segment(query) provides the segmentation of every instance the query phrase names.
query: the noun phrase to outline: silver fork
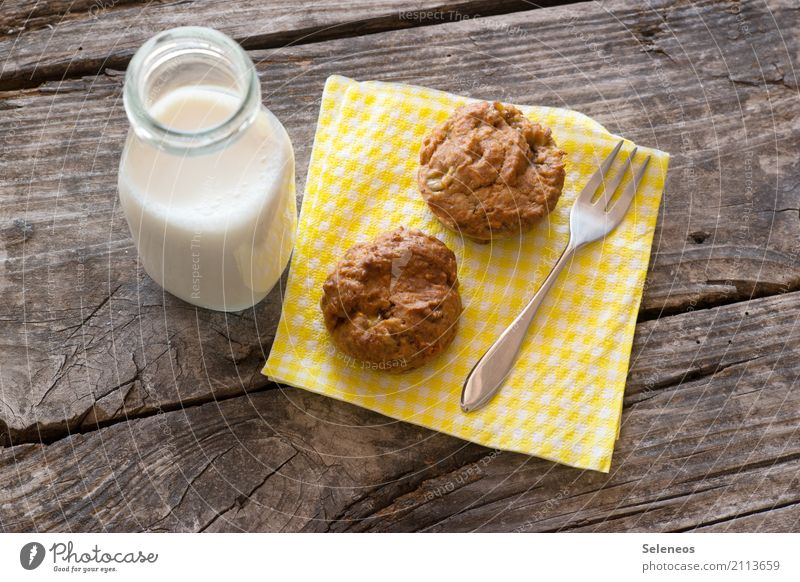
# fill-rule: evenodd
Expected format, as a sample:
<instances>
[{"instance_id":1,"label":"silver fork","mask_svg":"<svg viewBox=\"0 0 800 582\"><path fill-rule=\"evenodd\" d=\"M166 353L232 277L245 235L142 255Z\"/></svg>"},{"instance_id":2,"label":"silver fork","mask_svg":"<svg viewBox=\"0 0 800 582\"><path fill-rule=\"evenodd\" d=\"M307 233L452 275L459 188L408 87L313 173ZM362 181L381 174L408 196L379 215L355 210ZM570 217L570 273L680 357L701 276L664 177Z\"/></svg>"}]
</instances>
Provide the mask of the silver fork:
<instances>
[{"instance_id":1,"label":"silver fork","mask_svg":"<svg viewBox=\"0 0 800 582\"><path fill-rule=\"evenodd\" d=\"M633 150L613 179L607 182L609 171L623 144L621 140L590 179L573 204L570 214L570 236L568 244L545 281L524 309L478 361L469 374L464 384L461 397L461 409L466 412L474 410L488 402L498 391L513 366L524 338L537 310L563 268L571 259L577 250L589 243L604 237L614 230L623 219L633 199L642 177L650 161L649 155L634 173L633 162L637 149ZM613 201L613 196L628 171L632 173L632 179L618 198ZM594 201L600 188L605 183L604 192Z\"/></svg>"}]
</instances>

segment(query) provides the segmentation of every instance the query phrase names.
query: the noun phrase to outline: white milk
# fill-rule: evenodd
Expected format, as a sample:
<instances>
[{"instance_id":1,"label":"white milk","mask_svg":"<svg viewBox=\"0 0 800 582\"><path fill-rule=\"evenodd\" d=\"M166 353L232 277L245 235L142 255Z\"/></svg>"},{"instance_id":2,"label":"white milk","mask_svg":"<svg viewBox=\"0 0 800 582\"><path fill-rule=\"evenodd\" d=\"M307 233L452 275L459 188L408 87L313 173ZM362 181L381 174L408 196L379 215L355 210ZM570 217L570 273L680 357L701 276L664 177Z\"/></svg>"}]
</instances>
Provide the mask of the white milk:
<instances>
[{"instance_id":1,"label":"white milk","mask_svg":"<svg viewBox=\"0 0 800 582\"><path fill-rule=\"evenodd\" d=\"M294 188L294 156L289 138L280 122L264 107L260 107L253 123L234 141L209 153L176 154L163 151L130 133L120 162L119 189L121 202L145 271L167 291L195 305L218 310L233 311L248 308L262 299L276 283L287 263L293 245L296 220ZM193 132L221 125L234 114L240 103L236 97L211 87L184 86L170 92L150 107L149 113L159 123L173 130Z\"/></svg>"}]
</instances>

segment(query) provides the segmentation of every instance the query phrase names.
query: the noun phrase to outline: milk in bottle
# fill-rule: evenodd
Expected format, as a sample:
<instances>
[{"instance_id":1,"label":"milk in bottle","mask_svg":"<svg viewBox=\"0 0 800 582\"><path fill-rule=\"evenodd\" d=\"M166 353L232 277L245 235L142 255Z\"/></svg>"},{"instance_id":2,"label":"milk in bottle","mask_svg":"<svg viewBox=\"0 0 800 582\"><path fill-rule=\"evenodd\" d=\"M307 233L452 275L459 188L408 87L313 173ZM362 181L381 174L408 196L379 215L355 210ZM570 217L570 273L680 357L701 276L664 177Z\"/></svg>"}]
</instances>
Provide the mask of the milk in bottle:
<instances>
[{"instance_id":1,"label":"milk in bottle","mask_svg":"<svg viewBox=\"0 0 800 582\"><path fill-rule=\"evenodd\" d=\"M279 121L261 103L259 83L249 58L237 44L217 31L191 27L169 30L149 40L134 56L126 76L124 98L131 126L120 164L118 185L121 202L145 271L168 292L194 305L217 310L234 311L250 307L261 300L276 283L288 261L293 246L296 217L293 150L288 135Z\"/></svg>"}]
</instances>

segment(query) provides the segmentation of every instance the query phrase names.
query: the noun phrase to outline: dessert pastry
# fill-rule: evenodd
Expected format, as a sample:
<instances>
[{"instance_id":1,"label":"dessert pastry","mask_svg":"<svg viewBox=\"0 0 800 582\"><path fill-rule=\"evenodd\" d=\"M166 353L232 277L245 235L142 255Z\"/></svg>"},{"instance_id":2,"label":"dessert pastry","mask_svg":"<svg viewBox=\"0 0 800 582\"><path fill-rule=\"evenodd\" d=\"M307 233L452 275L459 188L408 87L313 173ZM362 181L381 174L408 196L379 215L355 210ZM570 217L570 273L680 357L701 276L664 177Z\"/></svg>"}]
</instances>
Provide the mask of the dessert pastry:
<instances>
[{"instance_id":1,"label":"dessert pastry","mask_svg":"<svg viewBox=\"0 0 800 582\"><path fill-rule=\"evenodd\" d=\"M423 197L435 215L449 228L475 240L486 242L519 234L526 231L554 209L562 191L565 175L563 158L565 153L558 148L549 129L530 121L515 107L497 102L480 102L461 107L446 121L432 130L421 147L418 183Z\"/></svg>"},{"instance_id":2,"label":"dessert pastry","mask_svg":"<svg viewBox=\"0 0 800 582\"><path fill-rule=\"evenodd\" d=\"M438 355L453 339L462 308L458 286L455 254L440 241L417 230L410 230L400 227L371 241L353 246L325 281L320 304L326 326L339 350L356 361L354 365L392 372L400 372L418 367Z\"/></svg>"}]
</instances>

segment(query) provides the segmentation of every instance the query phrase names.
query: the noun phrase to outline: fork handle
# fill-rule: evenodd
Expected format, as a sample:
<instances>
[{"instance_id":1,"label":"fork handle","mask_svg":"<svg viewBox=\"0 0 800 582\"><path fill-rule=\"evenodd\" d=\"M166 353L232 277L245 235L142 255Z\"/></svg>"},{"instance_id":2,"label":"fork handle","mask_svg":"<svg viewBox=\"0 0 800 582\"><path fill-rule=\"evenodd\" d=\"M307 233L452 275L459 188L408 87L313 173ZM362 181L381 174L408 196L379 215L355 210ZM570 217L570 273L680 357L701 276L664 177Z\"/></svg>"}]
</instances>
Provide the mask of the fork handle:
<instances>
[{"instance_id":1,"label":"fork handle","mask_svg":"<svg viewBox=\"0 0 800 582\"><path fill-rule=\"evenodd\" d=\"M544 282L523 310L478 361L469 374L464 384L461 396L461 407L464 412L473 411L488 402L500 388L513 366L532 320L542 302L563 268L570 260L577 249L570 241Z\"/></svg>"}]
</instances>

